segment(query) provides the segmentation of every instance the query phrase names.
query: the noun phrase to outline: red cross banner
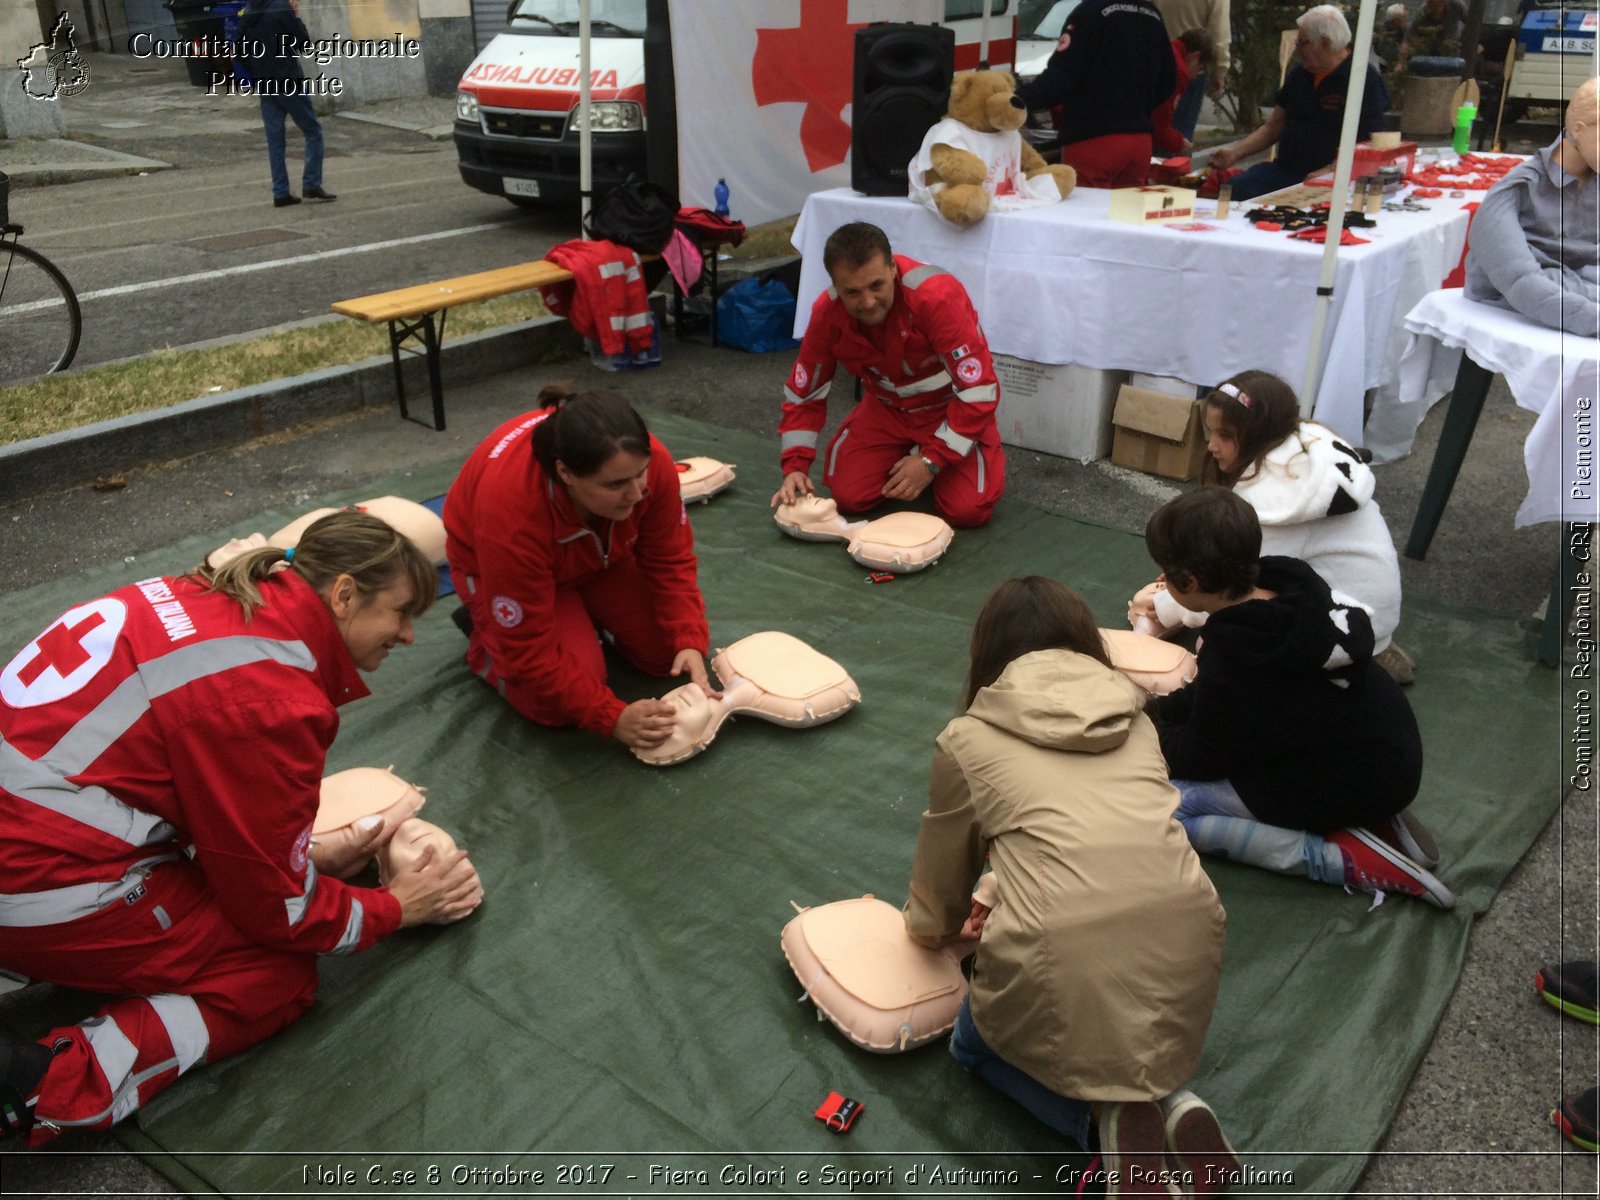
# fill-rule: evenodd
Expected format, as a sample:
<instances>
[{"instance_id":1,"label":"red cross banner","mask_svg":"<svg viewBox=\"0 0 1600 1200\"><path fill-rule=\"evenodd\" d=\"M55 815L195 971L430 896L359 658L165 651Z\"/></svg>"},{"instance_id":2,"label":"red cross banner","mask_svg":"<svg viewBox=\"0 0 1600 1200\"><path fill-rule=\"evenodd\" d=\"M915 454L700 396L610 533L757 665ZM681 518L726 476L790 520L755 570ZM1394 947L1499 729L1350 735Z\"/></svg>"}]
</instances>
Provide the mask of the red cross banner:
<instances>
[{"instance_id":1,"label":"red cross banner","mask_svg":"<svg viewBox=\"0 0 1600 1200\"><path fill-rule=\"evenodd\" d=\"M727 180L732 218L753 225L798 213L808 193L848 185L855 30L874 21L937 23L943 15L943 0L742 0L737 4L686 0L670 5L678 124L679 192L683 205L712 208L717 180Z\"/></svg>"}]
</instances>

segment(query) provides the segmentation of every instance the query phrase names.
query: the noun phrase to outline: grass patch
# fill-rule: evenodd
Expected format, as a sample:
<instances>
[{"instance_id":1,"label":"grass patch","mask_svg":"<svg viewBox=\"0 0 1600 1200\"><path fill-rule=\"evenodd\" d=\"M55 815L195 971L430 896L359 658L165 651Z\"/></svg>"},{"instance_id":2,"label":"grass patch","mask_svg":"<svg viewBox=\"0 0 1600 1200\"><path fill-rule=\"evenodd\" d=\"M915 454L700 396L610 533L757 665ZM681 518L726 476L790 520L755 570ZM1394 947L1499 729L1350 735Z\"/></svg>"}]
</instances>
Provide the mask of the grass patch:
<instances>
[{"instance_id":1,"label":"grass patch","mask_svg":"<svg viewBox=\"0 0 1600 1200\"><path fill-rule=\"evenodd\" d=\"M255 340L199 349L161 349L134 360L49 377L0 391L0 443L20 441L223 392L359 361L388 351L386 327L341 319L322 324L273 333ZM537 293L530 292L453 309L446 322L447 339L527 321L548 314Z\"/></svg>"},{"instance_id":2,"label":"grass patch","mask_svg":"<svg viewBox=\"0 0 1600 1200\"><path fill-rule=\"evenodd\" d=\"M211 395L358 361L387 352L386 326L339 319L321 324L273 333L253 340L199 349L160 349L134 360L46 377L0 391L0 444L26 440L122 416L153 410ZM549 314L536 292L528 292L452 309L446 321L446 339L520 323ZM738 258L779 257L795 253L790 241L796 217L750 228L743 244L730 252Z\"/></svg>"}]
</instances>

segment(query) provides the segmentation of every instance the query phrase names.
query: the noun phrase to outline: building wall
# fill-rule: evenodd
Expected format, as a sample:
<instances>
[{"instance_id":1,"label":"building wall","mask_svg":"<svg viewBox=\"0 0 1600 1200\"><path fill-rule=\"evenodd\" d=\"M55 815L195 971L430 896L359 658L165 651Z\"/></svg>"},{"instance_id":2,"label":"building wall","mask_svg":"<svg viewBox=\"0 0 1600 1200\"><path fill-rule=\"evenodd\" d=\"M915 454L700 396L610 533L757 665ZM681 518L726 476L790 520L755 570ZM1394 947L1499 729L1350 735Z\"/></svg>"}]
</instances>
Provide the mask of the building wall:
<instances>
[{"instance_id":1,"label":"building wall","mask_svg":"<svg viewBox=\"0 0 1600 1200\"><path fill-rule=\"evenodd\" d=\"M32 46L45 40L48 32L40 12L32 3L26 4L0 4L0 138L35 137L59 137L64 131L64 122L60 105L54 101L41 100L27 94L18 60L28 54Z\"/></svg>"}]
</instances>

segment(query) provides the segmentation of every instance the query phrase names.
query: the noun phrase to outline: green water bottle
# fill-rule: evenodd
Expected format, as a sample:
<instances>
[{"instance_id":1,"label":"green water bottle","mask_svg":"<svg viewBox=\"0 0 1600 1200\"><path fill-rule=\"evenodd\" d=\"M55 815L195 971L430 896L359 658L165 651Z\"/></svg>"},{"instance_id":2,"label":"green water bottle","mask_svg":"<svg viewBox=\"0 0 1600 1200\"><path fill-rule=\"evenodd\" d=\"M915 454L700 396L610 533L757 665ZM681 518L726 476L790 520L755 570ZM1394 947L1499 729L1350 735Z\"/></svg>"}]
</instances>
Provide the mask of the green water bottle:
<instances>
[{"instance_id":1,"label":"green water bottle","mask_svg":"<svg viewBox=\"0 0 1600 1200\"><path fill-rule=\"evenodd\" d=\"M1471 128L1476 118L1476 105L1470 100L1465 102L1457 109L1453 141L1453 149L1457 155L1463 155L1469 152Z\"/></svg>"}]
</instances>

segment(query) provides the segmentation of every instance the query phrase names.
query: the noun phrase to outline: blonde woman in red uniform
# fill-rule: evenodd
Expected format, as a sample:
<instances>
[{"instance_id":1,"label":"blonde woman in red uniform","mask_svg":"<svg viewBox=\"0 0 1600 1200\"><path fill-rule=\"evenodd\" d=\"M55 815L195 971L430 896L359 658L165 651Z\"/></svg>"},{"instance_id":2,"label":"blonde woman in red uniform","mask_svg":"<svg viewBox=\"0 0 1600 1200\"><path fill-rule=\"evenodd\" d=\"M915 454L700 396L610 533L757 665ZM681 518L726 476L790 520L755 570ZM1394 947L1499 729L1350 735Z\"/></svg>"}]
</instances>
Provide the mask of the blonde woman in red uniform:
<instances>
[{"instance_id":1,"label":"blonde woman in red uniform","mask_svg":"<svg viewBox=\"0 0 1600 1200\"><path fill-rule=\"evenodd\" d=\"M710 642L690 529L672 456L620 395L599 390L576 395L565 385L544 388L539 409L506 422L472 452L448 495L444 512L450 568L471 620L468 664L516 709L538 724L581 727L641 749L660 745L677 724L673 705L653 698L624 703L607 685L601 631L630 663L651 676L686 676L711 692L704 656Z\"/></svg>"}]
</instances>

